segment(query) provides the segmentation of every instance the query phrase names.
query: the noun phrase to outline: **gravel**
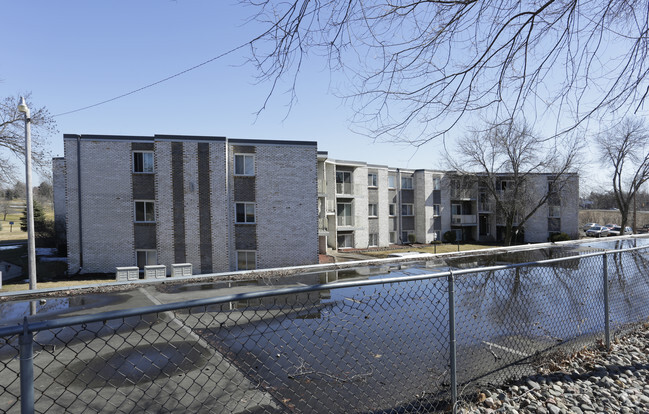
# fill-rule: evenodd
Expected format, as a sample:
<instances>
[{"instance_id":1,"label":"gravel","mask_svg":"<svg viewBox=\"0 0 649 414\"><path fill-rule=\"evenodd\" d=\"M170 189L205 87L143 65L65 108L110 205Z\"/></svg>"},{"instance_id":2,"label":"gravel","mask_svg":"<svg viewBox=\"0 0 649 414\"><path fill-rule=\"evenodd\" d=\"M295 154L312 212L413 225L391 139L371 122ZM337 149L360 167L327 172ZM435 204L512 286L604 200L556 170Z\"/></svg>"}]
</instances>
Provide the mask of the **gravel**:
<instances>
[{"instance_id":1,"label":"gravel","mask_svg":"<svg viewBox=\"0 0 649 414\"><path fill-rule=\"evenodd\" d=\"M548 360L546 366L541 367L538 374L522 379L503 388L482 389L475 398L475 403L462 402L456 412L461 413L528 413L551 414L574 413L580 414L609 413L649 413L649 324L645 324L638 329L624 337L616 339L611 345L611 350L607 353L602 344L592 349L584 349L559 361Z\"/></svg>"}]
</instances>

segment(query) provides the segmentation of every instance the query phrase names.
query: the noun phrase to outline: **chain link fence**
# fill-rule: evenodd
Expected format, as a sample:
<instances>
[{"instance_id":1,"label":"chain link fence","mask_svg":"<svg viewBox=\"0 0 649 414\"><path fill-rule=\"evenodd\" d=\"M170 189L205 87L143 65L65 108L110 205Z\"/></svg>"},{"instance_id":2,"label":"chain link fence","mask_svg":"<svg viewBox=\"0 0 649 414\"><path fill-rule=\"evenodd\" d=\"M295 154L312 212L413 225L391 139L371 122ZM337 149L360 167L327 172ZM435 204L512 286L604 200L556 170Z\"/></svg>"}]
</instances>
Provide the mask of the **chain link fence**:
<instances>
[{"instance_id":1,"label":"chain link fence","mask_svg":"<svg viewBox=\"0 0 649 414\"><path fill-rule=\"evenodd\" d=\"M30 412L111 413L156 412L274 413L279 412L397 413L450 411L456 401L473 398L481 384L502 382L534 373L540 360L552 352L570 352L621 331L649 316L649 257L647 248L634 248L604 253L590 253L517 265L501 265L441 272L421 264L401 270L406 276L345 281L232 295L135 309L25 323L21 326L0 328L0 412Z\"/></svg>"}]
</instances>

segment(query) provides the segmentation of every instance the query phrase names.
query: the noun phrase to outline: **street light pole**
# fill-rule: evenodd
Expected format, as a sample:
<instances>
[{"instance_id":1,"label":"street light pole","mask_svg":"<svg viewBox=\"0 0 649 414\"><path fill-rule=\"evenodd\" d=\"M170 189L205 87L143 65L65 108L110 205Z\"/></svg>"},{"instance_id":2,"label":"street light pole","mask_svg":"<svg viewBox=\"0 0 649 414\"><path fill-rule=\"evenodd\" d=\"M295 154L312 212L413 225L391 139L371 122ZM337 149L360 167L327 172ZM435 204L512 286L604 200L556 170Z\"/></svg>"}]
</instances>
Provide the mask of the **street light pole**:
<instances>
[{"instance_id":1,"label":"street light pole","mask_svg":"<svg viewBox=\"0 0 649 414\"><path fill-rule=\"evenodd\" d=\"M26 199L27 221L28 245L28 263L29 285L30 290L37 290L36 281L36 264L35 243L34 220L32 184L32 169L31 146L31 124L30 111L25 101L24 97L21 97L18 107L18 111L24 113L25 127L25 146L26 184ZM32 302L32 314L35 313L35 302Z\"/></svg>"}]
</instances>

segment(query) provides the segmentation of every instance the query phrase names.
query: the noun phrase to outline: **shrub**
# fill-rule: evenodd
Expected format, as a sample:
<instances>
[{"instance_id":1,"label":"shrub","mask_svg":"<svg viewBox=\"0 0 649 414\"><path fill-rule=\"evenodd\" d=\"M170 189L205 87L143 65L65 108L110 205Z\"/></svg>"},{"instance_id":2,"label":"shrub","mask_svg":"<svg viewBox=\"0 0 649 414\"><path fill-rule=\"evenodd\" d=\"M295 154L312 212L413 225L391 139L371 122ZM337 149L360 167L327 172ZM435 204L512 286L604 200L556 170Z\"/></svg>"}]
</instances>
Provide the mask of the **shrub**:
<instances>
[{"instance_id":1,"label":"shrub","mask_svg":"<svg viewBox=\"0 0 649 414\"><path fill-rule=\"evenodd\" d=\"M444 242L449 243L455 243L456 239L456 234L454 231L450 231L450 230L446 232L445 232L443 236L443 238Z\"/></svg>"},{"instance_id":2,"label":"shrub","mask_svg":"<svg viewBox=\"0 0 649 414\"><path fill-rule=\"evenodd\" d=\"M413 234L408 234L408 240L410 244L414 244L416 241L416 236Z\"/></svg>"},{"instance_id":3,"label":"shrub","mask_svg":"<svg viewBox=\"0 0 649 414\"><path fill-rule=\"evenodd\" d=\"M570 236L568 234L561 232L563 233L557 233L553 234L549 237L549 241L552 242L566 241L571 240Z\"/></svg>"}]
</instances>

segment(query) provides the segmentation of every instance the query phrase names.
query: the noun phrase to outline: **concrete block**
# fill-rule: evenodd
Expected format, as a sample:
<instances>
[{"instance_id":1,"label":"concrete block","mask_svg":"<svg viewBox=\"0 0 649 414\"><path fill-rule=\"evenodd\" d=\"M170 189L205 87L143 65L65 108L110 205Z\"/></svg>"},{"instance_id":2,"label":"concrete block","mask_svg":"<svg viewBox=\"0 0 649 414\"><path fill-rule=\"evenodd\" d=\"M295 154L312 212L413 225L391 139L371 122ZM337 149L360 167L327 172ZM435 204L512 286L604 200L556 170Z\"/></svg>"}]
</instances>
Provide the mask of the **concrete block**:
<instances>
[{"instance_id":1,"label":"concrete block","mask_svg":"<svg viewBox=\"0 0 649 414\"><path fill-rule=\"evenodd\" d=\"M120 282L122 281L126 281L139 280L139 269L136 265L131 267L116 267L116 281Z\"/></svg>"},{"instance_id":2,"label":"concrete block","mask_svg":"<svg viewBox=\"0 0 649 414\"><path fill-rule=\"evenodd\" d=\"M191 276L192 274L192 264L190 263L183 263L181 264L172 264L171 267L171 277L184 276Z\"/></svg>"},{"instance_id":3,"label":"concrete block","mask_svg":"<svg viewBox=\"0 0 649 414\"><path fill-rule=\"evenodd\" d=\"M166 278L166 265L150 265L144 267L144 279L162 279Z\"/></svg>"}]
</instances>

